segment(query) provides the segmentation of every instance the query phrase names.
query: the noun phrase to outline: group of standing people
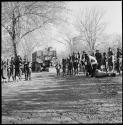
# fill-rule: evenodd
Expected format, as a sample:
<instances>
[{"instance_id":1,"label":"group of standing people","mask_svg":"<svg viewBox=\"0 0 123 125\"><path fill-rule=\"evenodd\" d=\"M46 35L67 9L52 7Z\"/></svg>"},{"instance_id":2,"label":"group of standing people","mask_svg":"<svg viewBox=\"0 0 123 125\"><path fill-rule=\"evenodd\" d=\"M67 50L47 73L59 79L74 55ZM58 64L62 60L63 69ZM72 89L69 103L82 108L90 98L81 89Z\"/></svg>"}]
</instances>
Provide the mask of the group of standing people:
<instances>
[{"instance_id":1,"label":"group of standing people","mask_svg":"<svg viewBox=\"0 0 123 125\"><path fill-rule=\"evenodd\" d=\"M122 66L122 53L121 49L117 48L117 52L118 53L114 54L111 48L109 48L107 54L105 51L102 55L99 51L100 50L97 50L95 56L97 60L98 64L97 69L102 69L101 65L102 67L103 65L103 69L104 68L106 72L110 71L114 72L116 70L120 75L120 73Z\"/></svg>"},{"instance_id":2,"label":"group of standing people","mask_svg":"<svg viewBox=\"0 0 123 125\"><path fill-rule=\"evenodd\" d=\"M115 56L111 48L109 48L107 54L105 51L102 55L99 50L96 50L95 54L91 55L85 52L84 50L82 54L78 53L80 52L76 53L73 52L73 54L68 56L67 58L63 58L61 64L59 61L56 65L57 76L60 76L60 71L62 68L62 72L63 76L70 75L70 76L73 75L78 75L80 71L81 72L83 71L86 75L87 76L91 76L91 77L95 76L95 73L97 69L102 71L102 70L106 72L110 72L111 70L113 73L116 68L116 71L120 74L122 62L121 59L122 61L122 52L118 47L117 49L116 58L115 60Z\"/></svg>"},{"instance_id":3,"label":"group of standing people","mask_svg":"<svg viewBox=\"0 0 123 125\"><path fill-rule=\"evenodd\" d=\"M67 58L63 58L61 63L58 61L55 66L57 72L57 76L60 76L61 70L62 68L62 73L64 77L68 75L71 76L80 74L78 73L80 72L85 72L83 73L87 75L85 76L91 76L91 77L95 76L96 69L97 70L102 70L100 71L110 72L110 71L114 72L115 69L120 75L120 73L122 69L122 52L118 47L117 50L116 57L112 50L113 49L109 48L107 54L105 51L102 55L99 50L96 50L95 54L91 55L84 51L83 52L82 54L73 52L71 56L70 54ZM17 77L21 80L21 76L24 72L25 76L25 80L30 80L31 78L31 74L32 66L31 62L29 62L27 58L24 58L22 61L22 58L18 55L16 58L12 57L10 58L12 59L8 59L5 61L4 62L1 58L1 78L3 79L7 79L7 77L9 82L11 77L12 77L13 81L15 81ZM4 72L4 71L6 71L6 77Z\"/></svg>"},{"instance_id":4,"label":"group of standing people","mask_svg":"<svg viewBox=\"0 0 123 125\"><path fill-rule=\"evenodd\" d=\"M56 69L58 77L60 74L60 70L62 67L63 75L63 76L70 75L70 76L73 75L77 75L79 72L79 66L78 68L80 61L80 53L79 52L77 53L72 52L74 53L70 56L70 54L67 58L63 58L62 60L62 64L59 63L59 61L56 65Z\"/></svg>"},{"instance_id":5,"label":"group of standing people","mask_svg":"<svg viewBox=\"0 0 123 125\"><path fill-rule=\"evenodd\" d=\"M31 64L28 60L27 58L26 58L22 60L22 59L18 54L18 56L14 58L15 57L11 57L11 59L8 59L5 61L1 59L1 78L4 79L8 79L9 82L11 77L12 77L12 79L14 82L15 80L16 82L17 76L19 80L21 80L21 76L24 72L25 76L25 80L31 79Z\"/></svg>"}]
</instances>

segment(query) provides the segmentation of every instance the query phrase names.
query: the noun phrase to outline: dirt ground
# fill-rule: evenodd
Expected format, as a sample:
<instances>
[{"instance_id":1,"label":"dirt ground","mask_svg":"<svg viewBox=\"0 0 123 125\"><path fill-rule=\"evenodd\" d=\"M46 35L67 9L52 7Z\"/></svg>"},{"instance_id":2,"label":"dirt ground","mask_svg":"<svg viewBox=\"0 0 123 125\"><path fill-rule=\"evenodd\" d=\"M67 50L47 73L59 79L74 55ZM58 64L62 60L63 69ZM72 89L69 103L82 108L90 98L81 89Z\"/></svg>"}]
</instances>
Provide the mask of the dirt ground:
<instances>
[{"instance_id":1,"label":"dirt ground","mask_svg":"<svg viewBox=\"0 0 123 125\"><path fill-rule=\"evenodd\" d=\"M83 75L63 78L64 77L56 77L56 74L52 73L45 72L43 73L32 73L32 81L25 81L23 77L21 81L17 82L2 83L2 124L28 124L26 123L35 124L46 124L46 123L50 124L54 123L58 124L73 123L122 123L122 76L111 77L103 78L89 78Z\"/></svg>"}]
</instances>

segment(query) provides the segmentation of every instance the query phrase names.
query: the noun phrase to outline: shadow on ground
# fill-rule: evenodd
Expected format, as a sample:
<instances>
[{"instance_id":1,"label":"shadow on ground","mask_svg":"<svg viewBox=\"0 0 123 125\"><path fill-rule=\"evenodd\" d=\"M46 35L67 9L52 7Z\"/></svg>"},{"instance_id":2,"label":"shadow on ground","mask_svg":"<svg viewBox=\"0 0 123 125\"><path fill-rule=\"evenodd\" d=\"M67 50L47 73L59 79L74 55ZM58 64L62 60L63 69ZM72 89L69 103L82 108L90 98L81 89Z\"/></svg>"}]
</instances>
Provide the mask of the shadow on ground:
<instances>
[{"instance_id":1,"label":"shadow on ground","mask_svg":"<svg viewBox=\"0 0 123 125\"><path fill-rule=\"evenodd\" d=\"M84 76L73 77L61 78L55 77L57 76L53 74L49 74L43 75L37 74L31 78L33 79L31 82L32 88L26 88L22 88L17 91L16 96L4 96L3 94L2 101L2 116L9 117L16 117L17 114L15 113L16 111L20 112L37 111L45 111L49 110L65 112L72 112L80 114L84 113L89 115L94 114L101 114L101 110L102 110L101 106L108 103L110 107L109 101L115 107L119 105L120 107L121 105L122 93L118 93L122 91L121 82L121 77L109 78L103 78L99 79L95 78L88 78ZM42 87L39 82L43 82L44 80L46 84L45 83ZM113 107L109 112L115 111ZM35 80L38 80L39 83L35 83ZM77 117L76 120L74 118L73 122L77 120ZM22 118L25 115L21 115ZM86 122L90 123L88 122L86 118Z\"/></svg>"}]
</instances>

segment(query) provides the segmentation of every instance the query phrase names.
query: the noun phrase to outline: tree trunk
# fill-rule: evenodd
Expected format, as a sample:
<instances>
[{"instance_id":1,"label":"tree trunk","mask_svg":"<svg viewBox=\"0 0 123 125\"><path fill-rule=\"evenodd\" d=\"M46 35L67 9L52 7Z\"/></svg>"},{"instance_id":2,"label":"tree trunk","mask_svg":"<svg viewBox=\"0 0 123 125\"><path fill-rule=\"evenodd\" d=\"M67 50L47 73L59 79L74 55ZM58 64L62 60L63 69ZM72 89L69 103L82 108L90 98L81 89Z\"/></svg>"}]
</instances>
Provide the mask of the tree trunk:
<instances>
[{"instance_id":1,"label":"tree trunk","mask_svg":"<svg viewBox=\"0 0 123 125\"><path fill-rule=\"evenodd\" d=\"M16 58L17 57L17 53L16 40L16 32L15 31L16 21L15 16L13 11L12 25L12 39L13 47L14 51L13 49L14 53L14 57Z\"/></svg>"},{"instance_id":2,"label":"tree trunk","mask_svg":"<svg viewBox=\"0 0 123 125\"><path fill-rule=\"evenodd\" d=\"M16 44L14 39L12 39L13 45L13 47L14 51L13 49L14 53L14 56L16 59L17 55L17 51Z\"/></svg>"}]
</instances>

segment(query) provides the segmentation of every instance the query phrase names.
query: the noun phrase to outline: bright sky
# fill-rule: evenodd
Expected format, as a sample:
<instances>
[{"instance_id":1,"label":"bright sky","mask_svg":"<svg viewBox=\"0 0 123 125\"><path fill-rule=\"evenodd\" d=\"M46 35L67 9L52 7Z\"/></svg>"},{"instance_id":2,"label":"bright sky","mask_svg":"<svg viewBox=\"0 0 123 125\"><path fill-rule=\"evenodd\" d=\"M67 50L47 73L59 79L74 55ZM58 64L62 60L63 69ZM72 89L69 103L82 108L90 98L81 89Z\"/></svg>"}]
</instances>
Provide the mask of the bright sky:
<instances>
[{"instance_id":1,"label":"bright sky","mask_svg":"<svg viewBox=\"0 0 123 125\"><path fill-rule=\"evenodd\" d=\"M79 9L82 8L82 9L85 8L95 7L101 9L105 10L106 13L105 14L104 21L107 22L107 27L105 31L108 35L109 34L115 33L122 34L122 7L121 9L122 5L122 2L120 1L71 1L68 3L68 7L73 10L73 14L77 15L78 12L79 14Z\"/></svg>"},{"instance_id":2,"label":"bright sky","mask_svg":"<svg viewBox=\"0 0 123 125\"><path fill-rule=\"evenodd\" d=\"M78 10L86 8L95 7L100 9L105 10L104 22L107 22L107 26L105 32L105 33L110 34L122 34L122 2L120 1L70 1L66 2L68 3L68 9L69 7L72 11L72 14L77 16L78 15L80 11ZM46 31L46 36L49 36L50 33L50 37L47 37L44 42L43 41L41 38L42 34L39 33L39 36L36 31L36 37L37 41L41 41L41 43L43 43L41 46L42 47L45 42L46 41L50 41L50 42L46 42L46 45L44 46L50 46L51 43L53 47L58 51L59 51L59 54L65 54L63 53L67 51L65 50L67 50L63 44L59 43L54 41L54 43L51 42L52 41L52 37L57 36L57 31L58 29L54 27L50 27L52 28L51 31L49 30ZM70 31L75 31L74 26L71 26ZM71 17L71 23L73 19L74 22L74 18ZM66 30L66 28L64 27L62 28ZM35 50L38 49L37 47ZM50 32L47 32L48 31Z\"/></svg>"},{"instance_id":3,"label":"bright sky","mask_svg":"<svg viewBox=\"0 0 123 125\"><path fill-rule=\"evenodd\" d=\"M122 19L121 2L119 1L71 1L67 2L68 4L68 9L69 7L72 11L72 15L76 15L77 17L77 13L78 15L80 11L78 10L86 8L95 7L100 9L105 10L104 21L105 23L106 21L107 25L105 32L107 34L111 34L115 33L118 34L122 34ZM57 36L58 29L54 27L51 27L50 38L49 37L50 41L49 39L50 42L44 44L47 44L47 46L53 46L53 48L55 48L59 54L66 52L66 48L65 48L64 44L63 44L56 42L55 43L54 39L52 44L51 40L52 42L51 37L54 37L54 35L57 40L59 38L56 38ZM72 31L76 32L76 31L73 26L69 26L71 27L70 30L70 31L74 32ZM71 24L72 22L73 24L74 19L72 16L70 19ZM62 29L66 29L65 27ZM60 32L62 30L61 28ZM49 36L48 33L47 36ZM38 37L37 35L36 37ZM40 37L39 39L41 39ZM39 48L40 50L40 47Z\"/></svg>"}]
</instances>

